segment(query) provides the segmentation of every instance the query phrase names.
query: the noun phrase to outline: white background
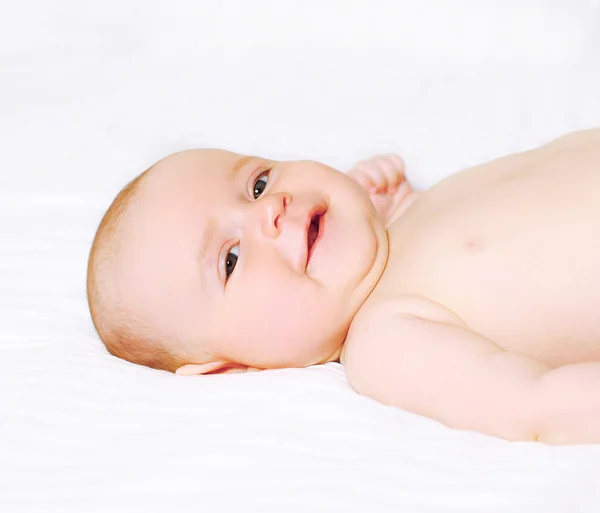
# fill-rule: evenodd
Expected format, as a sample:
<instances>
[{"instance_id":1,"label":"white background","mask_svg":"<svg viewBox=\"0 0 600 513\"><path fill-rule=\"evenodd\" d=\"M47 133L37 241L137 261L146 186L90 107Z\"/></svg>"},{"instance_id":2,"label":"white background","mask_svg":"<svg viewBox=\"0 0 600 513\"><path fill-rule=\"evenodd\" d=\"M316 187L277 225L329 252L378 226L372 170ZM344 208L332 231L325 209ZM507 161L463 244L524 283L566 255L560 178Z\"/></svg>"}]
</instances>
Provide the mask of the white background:
<instances>
[{"instance_id":1,"label":"white background","mask_svg":"<svg viewBox=\"0 0 600 513\"><path fill-rule=\"evenodd\" d=\"M538 145L571 130L600 125L600 4L597 0L315 1L34 1L0 0L0 511L476 511L599 511L600 447L548 447L537 444L509 444L480 435L458 432L356 396L349 388L340 365L235 377L187 380L126 364L107 355L93 331L85 302L85 264L94 229L115 193L131 178L168 153L190 147L219 147L277 158L312 158L343 170L374 153L394 151L405 156L410 180L422 189L454 171L506 153Z\"/></svg>"}]
</instances>

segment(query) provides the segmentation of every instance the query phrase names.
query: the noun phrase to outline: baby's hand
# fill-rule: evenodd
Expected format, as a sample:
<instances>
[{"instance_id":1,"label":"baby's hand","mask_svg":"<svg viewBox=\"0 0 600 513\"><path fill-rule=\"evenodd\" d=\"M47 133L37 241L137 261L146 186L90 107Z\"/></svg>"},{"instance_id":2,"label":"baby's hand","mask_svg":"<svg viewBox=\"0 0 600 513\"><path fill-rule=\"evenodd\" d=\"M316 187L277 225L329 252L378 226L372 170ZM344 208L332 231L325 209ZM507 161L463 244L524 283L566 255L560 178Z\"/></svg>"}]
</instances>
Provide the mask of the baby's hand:
<instances>
[{"instance_id":1,"label":"baby's hand","mask_svg":"<svg viewBox=\"0 0 600 513\"><path fill-rule=\"evenodd\" d=\"M406 180L404 173L404 161L397 155L390 154L377 156L357 163L347 174L361 185L370 197L373 204L383 223L387 226L397 218L396 214L398 207L412 192L412 188Z\"/></svg>"}]
</instances>

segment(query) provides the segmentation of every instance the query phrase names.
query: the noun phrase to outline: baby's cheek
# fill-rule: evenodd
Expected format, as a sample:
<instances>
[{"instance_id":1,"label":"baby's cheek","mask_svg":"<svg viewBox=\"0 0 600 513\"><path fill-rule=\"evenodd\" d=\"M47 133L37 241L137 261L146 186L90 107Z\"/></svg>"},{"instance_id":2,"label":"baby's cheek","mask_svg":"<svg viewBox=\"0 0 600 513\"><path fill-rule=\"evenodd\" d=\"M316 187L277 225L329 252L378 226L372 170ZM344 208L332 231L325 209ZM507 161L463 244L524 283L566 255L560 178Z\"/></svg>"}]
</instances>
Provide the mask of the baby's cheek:
<instances>
[{"instance_id":1,"label":"baby's cheek","mask_svg":"<svg viewBox=\"0 0 600 513\"><path fill-rule=\"evenodd\" d=\"M262 327L270 333L285 333L291 329L299 329L308 319L311 306L315 298L308 295L305 287L296 279L286 279L282 276L279 278L257 286L246 304L246 317L252 317L247 319L255 328ZM307 277L302 277L307 280Z\"/></svg>"}]
</instances>

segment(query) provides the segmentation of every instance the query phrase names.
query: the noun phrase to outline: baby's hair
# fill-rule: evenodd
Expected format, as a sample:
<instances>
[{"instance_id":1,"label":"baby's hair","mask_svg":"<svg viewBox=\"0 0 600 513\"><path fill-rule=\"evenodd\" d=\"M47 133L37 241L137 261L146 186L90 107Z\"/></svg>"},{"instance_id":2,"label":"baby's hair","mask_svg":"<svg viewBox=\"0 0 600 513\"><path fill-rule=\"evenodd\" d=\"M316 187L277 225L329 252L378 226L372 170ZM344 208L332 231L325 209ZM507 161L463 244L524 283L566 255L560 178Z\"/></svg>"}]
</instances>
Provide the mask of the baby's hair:
<instances>
[{"instance_id":1,"label":"baby's hair","mask_svg":"<svg viewBox=\"0 0 600 513\"><path fill-rule=\"evenodd\" d=\"M150 334L150 327L138 319L107 290L110 286L107 276L115 267L117 236L123 216L138 191L141 181L152 168L149 168L126 185L118 194L102 218L93 241L88 261L87 278L87 297L92 320L100 338L109 352L113 355L131 362L162 370L173 372L186 363L174 353L170 352L162 341Z\"/></svg>"}]
</instances>

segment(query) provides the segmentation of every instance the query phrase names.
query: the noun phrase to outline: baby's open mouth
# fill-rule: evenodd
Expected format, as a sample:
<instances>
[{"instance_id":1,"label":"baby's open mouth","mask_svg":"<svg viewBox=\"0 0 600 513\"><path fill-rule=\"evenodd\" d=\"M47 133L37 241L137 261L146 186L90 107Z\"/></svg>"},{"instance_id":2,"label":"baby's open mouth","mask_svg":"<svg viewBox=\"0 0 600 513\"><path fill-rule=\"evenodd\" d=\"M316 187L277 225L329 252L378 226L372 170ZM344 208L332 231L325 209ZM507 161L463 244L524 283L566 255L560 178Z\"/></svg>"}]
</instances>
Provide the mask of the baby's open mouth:
<instances>
[{"instance_id":1,"label":"baby's open mouth","mask_svg":"<svg viewBox=\"0 0 600 513\"><path fill-rule=\"evenodd\" d=\"M310 261L315 245L318 241L321 230L321 220L326 211L320 210L314 213L311 218L309 226L307 232L307 266Z\"/></svg>"}]
</instances>

